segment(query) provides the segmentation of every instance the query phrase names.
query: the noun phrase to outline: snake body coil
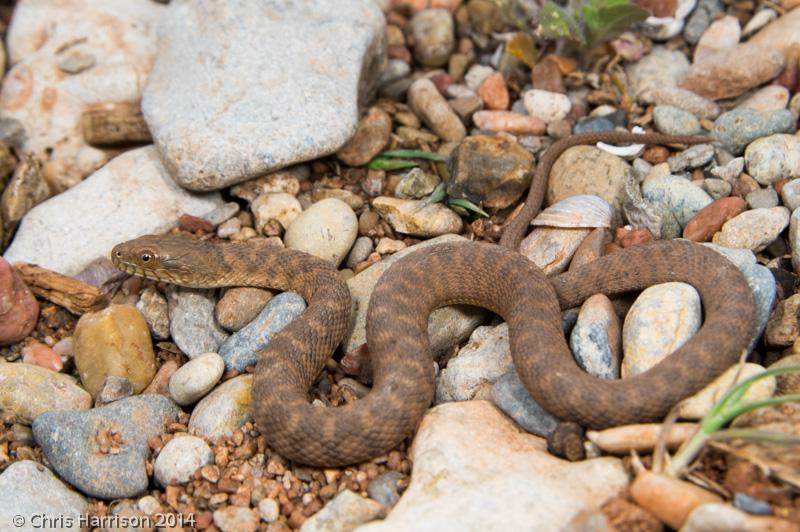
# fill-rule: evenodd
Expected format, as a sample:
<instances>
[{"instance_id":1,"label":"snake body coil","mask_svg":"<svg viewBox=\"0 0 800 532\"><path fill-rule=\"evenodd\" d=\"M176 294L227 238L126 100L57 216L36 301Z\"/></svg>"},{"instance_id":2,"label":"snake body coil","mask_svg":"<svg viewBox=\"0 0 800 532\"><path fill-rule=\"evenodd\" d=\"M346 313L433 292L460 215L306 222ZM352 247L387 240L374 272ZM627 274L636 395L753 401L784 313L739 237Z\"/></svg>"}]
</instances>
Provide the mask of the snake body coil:
<instances>
[{"instance_id":1,"label":"snake body coil","mask_svg":"<svg viewBox=\"0 0 800 532\"><path fill-rule=\"evenodd\" d=\"M483 243L454 243L424 248L399 260L383 274L371 297L367 318L367 338L373 370L373 388L362 400L337 408L313 407L306 394L345 332L351 311L350 292L329 263L303 253L261 244L214 244L171 236L146 236L115 246L111 256L117 266L129 273L192 287L255 286L298 291L307 301L308 309L280 332L258 356L252 394L254 418L272 448L292 460L315 466L337 466L363 461L387 452L413 432L433 399L435 381L427 329L429 312L441 306L463 303L490 309L508 321L512 358L522 381L536 400L557 417L597 428L660 418L678 401L697 391L735 362L747 345L754 321L752 293L740 272L723 256L698 244L682 241L657 242L613 253L575 270L548 279L532 262L514 251L541 203L549 169L563 150L573 145L606 142L698 143L706 138L611 132L576 135L553 145L539 163L525 207L507 228L500 246ZM641 375L617 381L599 380L577 368L561 330L560 309L574 307L594 293L616 294L668 281L681 281L693 285L700 294L706 318L700 330L671 356Z\"/></svg>"}]
</instances>

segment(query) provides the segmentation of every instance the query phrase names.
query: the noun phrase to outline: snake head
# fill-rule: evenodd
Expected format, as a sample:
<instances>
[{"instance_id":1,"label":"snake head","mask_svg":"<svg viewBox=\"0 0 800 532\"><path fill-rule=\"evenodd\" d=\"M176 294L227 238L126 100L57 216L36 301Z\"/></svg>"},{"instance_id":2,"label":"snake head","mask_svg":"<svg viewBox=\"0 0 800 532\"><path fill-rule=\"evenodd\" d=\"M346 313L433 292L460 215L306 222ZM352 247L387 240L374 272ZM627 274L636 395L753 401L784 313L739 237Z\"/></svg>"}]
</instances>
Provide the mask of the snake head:
<instances>
[{"instance_id":1,"label":"snake head","mask_svg":"<svg viewBox=\"0 0 800 532\"><path fill-rule=\"evenodd\" d=\"M208 243L172 235L147 235L116 245L111 251L111 260L117 268L129 274L149 279L187 286L194 286L192 279L192 266L208 260L209 247Z\"/></svg>"}]
</instances>

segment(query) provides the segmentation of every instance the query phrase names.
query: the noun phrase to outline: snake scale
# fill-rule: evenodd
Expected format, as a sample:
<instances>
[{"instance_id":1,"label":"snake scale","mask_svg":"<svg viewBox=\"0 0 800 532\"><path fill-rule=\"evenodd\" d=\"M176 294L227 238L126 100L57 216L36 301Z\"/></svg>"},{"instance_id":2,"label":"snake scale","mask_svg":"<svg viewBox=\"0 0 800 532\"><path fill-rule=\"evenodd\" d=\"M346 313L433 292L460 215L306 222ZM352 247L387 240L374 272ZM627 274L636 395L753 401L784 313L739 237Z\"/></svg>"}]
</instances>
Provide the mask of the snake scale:
<instances>
[{"instance_id":1,"label":"snake scale","mask_svg":"<svg viewBox=\"0 0 800 532\"><path fill-rule=\"evenodd\" d=\"M307 310L282 330L258 356L252 391L253 417L273 450L297 462L317 466L338 466L368 460L391 450L414 431L434 397L435 379L427 331L428 315L437 307L459 303L489 308L508 322L512 358L524 385L538 402L557 417L595 428L660 419L674 404L700 389L740 358L754 325L754 298L744 278L734 265L717 252L687 241L654 242L612 253L584 266L548 279L531 261L514 251L541 205L550 169L560 154L571 146L601 142L677 143L692 144L709 141L705 138L615 132L579 134L554 143L539 161L525 205L505 230L500 245L473 242L451 243L421 249L397 261L384 273L371 296L367 318L367 338L373 370L373 389L361 400L336 408L311 406L307 393L347 329L351 308L350 292L330 263L298 251L255 243L212 243L173 236L145 236L115 246L111 258L119 268L131 274L191 287L253 286L298 291L308 302ZM561 330L560 309L575 307L595 292L612 295L668 281L691 283L700 293L705 315L703 325L693 337L670 356L643 374L613 382L587 375L575 364Z\"/></svg>"}]
</instances>

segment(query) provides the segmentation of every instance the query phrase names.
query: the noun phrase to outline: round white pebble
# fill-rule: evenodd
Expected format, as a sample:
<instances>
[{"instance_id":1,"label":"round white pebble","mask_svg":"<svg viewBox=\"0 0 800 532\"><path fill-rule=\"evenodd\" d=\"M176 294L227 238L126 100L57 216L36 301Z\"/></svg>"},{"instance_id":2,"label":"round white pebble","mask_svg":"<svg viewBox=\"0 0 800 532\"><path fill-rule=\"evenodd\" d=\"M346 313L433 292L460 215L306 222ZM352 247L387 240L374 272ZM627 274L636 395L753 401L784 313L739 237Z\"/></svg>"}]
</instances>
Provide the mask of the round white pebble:
<instances>
[{"instance_id":1,"label":"round white pebble","mask_svg":"<svg viewBox=\"0 0 800 532\"><path fill-rule=\"evenodd\" d=\"M259 502L258 507L261 519L266 522L269 523L275 522L279 516L279 505L274 499L266 498Z\"/></svg>"},{"instance_id":2,"label":"round white pebble","mask_svg":"<svg viewBox=\"0 0 800 532\"><path fill-rule=\"evenodd\" d=\"M284 238L284 242L287 248L303 251L329 261L338 266L347 254L355 241L358 230L358 221L352 209L343 201L333 198L326 198L315 203L294 219L287 229Z\"/></svg>"},{"instance_id":3,"label":"round white pebble","mask_svg":"<svg viewBox=\"0 0 800 532\"><path fill-rule=\"evenodd\" d=\"M196 470L203 466L214 463L214 456L209 446L200 438L193 436L184 436L170 440L163 448L156 459L154 465L154 477L161 486L166 487L173 480L181 484L188 482Z\"/></svg>"},{"instance_id":4,"label":"round white pebble","mask_svg":"<svg viewBox=\"0 0 800 532\"><path fill-rule=\"evenodd\" d=\"M169 393L173 400L180 405L186 405L194 403L206 395L216 384L223 374L225 366L224 361L217 353L209 352L194 358L179 368L171 377L169 383Z\"/></svg>"}]
</instances>

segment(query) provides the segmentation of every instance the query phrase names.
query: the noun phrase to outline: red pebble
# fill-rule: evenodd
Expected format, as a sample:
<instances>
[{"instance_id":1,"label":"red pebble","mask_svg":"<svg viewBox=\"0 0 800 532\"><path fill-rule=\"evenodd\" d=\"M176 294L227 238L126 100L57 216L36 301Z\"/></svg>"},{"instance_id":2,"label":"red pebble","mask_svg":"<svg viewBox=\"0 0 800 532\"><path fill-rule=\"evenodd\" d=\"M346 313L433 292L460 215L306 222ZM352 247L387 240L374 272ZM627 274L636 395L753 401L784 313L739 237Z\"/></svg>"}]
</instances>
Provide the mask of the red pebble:
<instances>
[{"instance_id":1,"label":"red pebble","mask_svg":"<svg viewBox=\"0 0 800 532\"><path fill-rule=\"evenodd\" d=\"M445 73L440 73L430 77L431 82L435 85L438 91L444 96L446 96L446 92L448 87L454 83L453 78L449 74Z\"/></svg>"},{"instance_id":2,"label":"red pebble","mask_svg":"<svg viewBox=\"0 0 800 532\"><path fill-rule=\"evenodd\" d=\"M653 240L652 234L646 229L618 228L616 231L615 242L623 248L634 247L632 246L640 245Z\"/></svg>"},{"instance_id":3,"label":"red pebble","mask_svg":"<svg viewBox=\"0 0 800 532\"><path fill-rule=\"evenodd\" d=\"M492 72L483 82L480 86L477 91L478 96L483 100L489 110L506 110L509 105L509 95L506 84L502 74L498 72Z\"/></svg>"},{"instance_id":4,"label":"red pebble","mask_svg":"<svg viewBox=\"0 0 800 532\"><path fill-rule=\"evenodd\" d=\"M63 368L63 364L59 355L50 347L33 339L22 348L23 363L35 365L58 372Z\"/></svg>"},{"instance_id":5,"label":"red pebble","mask_svg":"<svg viewBox=\"0 0 800 532\"><path fill-rule=\"evenodd\" d=\"M201 218L188 214L183 214L179 219L179 224L181 229L192 232L201 231L208 233L212 233L214 230L214 226L209 222Z\"/></svg>"},{"instance_id":6,"label":"red pebble","mask_svg":"<svg viewBox=\"0 0 800 532\"><path fill-rule=\"evenodd\" d=\"M690 240L698 242L705 242L710 241L715 233L719 231L724 223L741 213L746 209L746 203L743 199L736 197L727 197L716 200L699 211L686 225L683 232L683 237Z\"/></svg>"},{"instance_id":7,"label":"red pebble","mask_svg":"<svg viewBox=\"0 0 800 532\"><path fill-rule=\"evenodd\" d=\"M9 263L0 256L0 345L8 345L18 342L27 336L36 325L39 313L39 305L32 293L24 283L18 273L12 269Z\"/></svg>"}]
</instances>

